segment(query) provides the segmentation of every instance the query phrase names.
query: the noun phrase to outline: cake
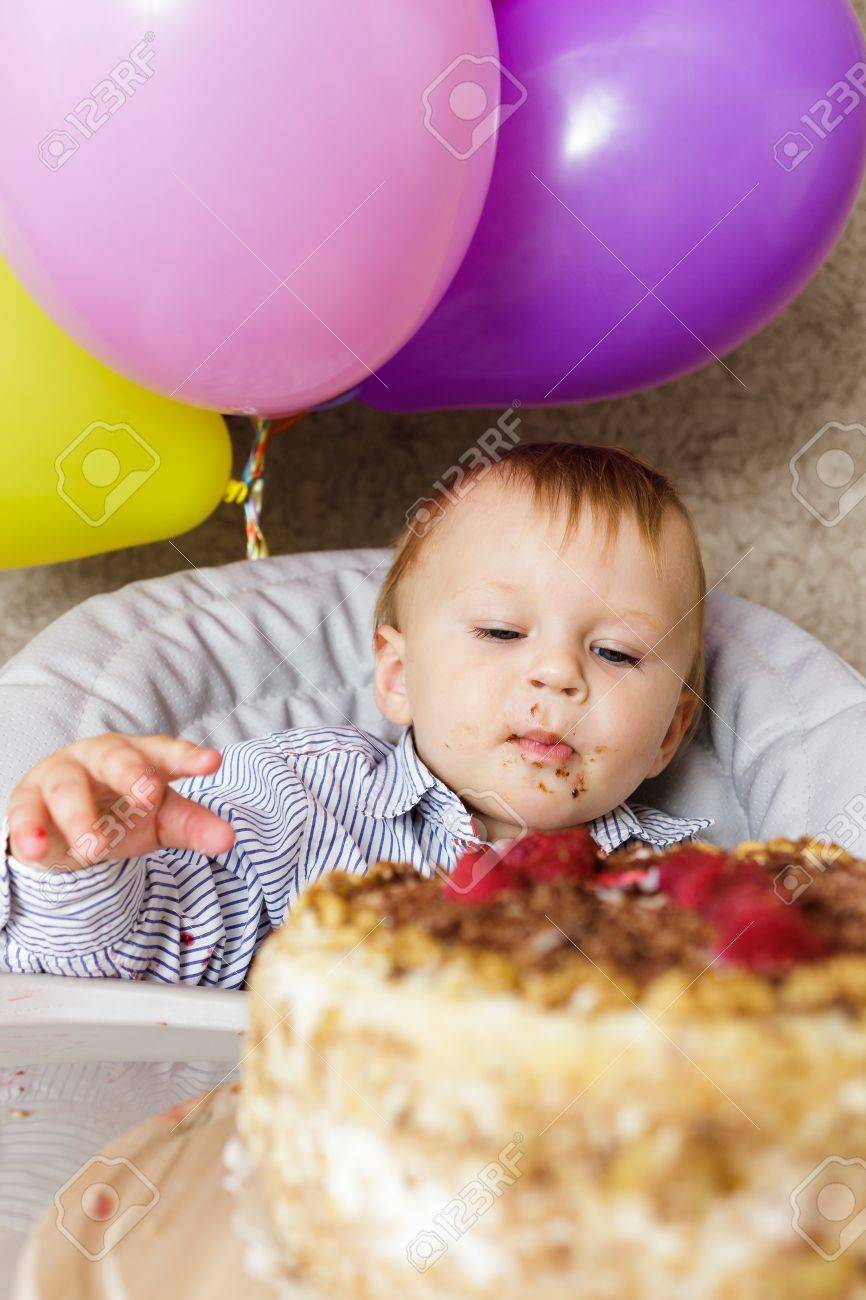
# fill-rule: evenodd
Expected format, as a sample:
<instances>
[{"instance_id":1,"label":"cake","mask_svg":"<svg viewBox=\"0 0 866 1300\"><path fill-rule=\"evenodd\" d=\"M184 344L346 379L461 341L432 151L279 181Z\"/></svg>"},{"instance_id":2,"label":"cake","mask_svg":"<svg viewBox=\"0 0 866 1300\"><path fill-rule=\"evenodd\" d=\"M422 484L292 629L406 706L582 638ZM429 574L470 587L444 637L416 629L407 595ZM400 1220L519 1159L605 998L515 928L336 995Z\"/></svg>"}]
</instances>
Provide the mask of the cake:
<instances>
[{"instance_id":1,"label":"cake","mask_svg":"<svg viewBox=\"0 0 866 1300\"><path fill-rule=\"evenodd\" d=\"M644 846L603 857L586 831L577 828L468 851L449 877L382 862L362 876L331 872L302 895L291 917L259 950L250 975L251 1014L237 1118L284 1294L366 1300L425 1297L569 1300L812 1299L866 1297L866 866L837 846L809 840L741 844L729 853L701 841L656 852Z\"/></svg>"}]
</instances>

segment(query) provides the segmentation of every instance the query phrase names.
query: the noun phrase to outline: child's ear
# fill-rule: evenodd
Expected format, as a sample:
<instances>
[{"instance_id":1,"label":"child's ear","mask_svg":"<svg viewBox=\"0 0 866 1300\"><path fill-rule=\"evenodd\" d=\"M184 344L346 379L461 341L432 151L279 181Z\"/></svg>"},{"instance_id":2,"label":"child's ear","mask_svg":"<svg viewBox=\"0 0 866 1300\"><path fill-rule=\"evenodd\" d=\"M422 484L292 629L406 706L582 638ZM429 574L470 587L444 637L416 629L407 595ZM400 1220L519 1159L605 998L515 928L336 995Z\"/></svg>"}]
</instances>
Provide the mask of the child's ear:
<instances>
[{"instance_id":1,"label":"child's ear","mask_svg":"<svg viewBox=\"0 0 866 1300\"><path fill-rule=\"evenodd\" d=\"M670 725L651 768L647 773L647 777L652 777L661 773L668 765L676 753L698 705L698 698L688 687L684 686Z\"/></svg>"},{"instance_id":2,"label":"child's ear","mask_svg":"<svg viewBox=\"0 0 866 1300\"><path fill-rule=\"evenodd\" d=\"M384 717L397 725L410 725L412 719L405 687L404 655L405 635L388 625L381 625L376 629L374 646L375 654L374 693L377 706Z\"/></svg>"}]
</instances>

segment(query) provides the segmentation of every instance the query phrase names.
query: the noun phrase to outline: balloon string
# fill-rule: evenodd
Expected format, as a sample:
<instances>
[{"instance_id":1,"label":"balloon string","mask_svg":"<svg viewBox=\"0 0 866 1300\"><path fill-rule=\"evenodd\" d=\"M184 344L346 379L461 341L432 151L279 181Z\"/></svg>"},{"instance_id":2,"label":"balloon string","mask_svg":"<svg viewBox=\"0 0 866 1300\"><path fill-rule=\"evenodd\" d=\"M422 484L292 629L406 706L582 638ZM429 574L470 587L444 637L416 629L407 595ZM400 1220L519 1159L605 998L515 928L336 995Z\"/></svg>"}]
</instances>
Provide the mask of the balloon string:
<instances>
[{"instance_id":1,"label":"balloon string","mask_svg":"<svg viewBox=\"0 0 866 1300\"><path fill-rule=\"evenodd\" d=\"M276 433L289 428L300 420L308 412L300 412L292 416L277 421L262 417L257 420L254 442L240 480L230 478L223 497L223 501L242 505L245 513L246 558L252 560L263 558L270 554L261 526L261 519L264 484L265 456L269 440Z\"/></svg>"}]
</instances>

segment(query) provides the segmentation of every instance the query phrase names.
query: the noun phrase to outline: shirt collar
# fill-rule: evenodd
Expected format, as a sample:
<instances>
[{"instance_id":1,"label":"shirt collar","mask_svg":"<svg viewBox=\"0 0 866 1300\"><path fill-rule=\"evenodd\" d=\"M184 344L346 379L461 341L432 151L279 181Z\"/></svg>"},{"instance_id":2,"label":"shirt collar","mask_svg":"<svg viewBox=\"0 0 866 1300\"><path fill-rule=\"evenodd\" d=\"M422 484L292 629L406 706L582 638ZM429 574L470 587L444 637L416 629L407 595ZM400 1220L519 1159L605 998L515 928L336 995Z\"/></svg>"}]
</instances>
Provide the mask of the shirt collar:
<instances>
[{"instance_id":1,"label":"shirt collar","mask_svg":"<svg viewBox=\"0 0 866 1300\"><path fill-rule=\"evenodd\" d=\"M389 818L404 814L417 804L428 791L436 789L451 801L458 798L427 767L418 756L414 743L412 728L407 727L400 739L375 768L370 786L358 802L359 809L375 817Z\"/></svg>"},{"instance_id":2,"label":"shirt collar","mask_svg":"<svg viewBox=\"0 0 866 1300\"><path fill-rule=\"evenodd\" d=\"M427 796L425 810L444 823L448 830L463 839L478 840L471 816L457 795L429 770L417 754L411 726L406 728L397 743L375 768L371 784L358 801L359 810L375 817L389 818L405 814ZM624 802L612 811L588 823L588 828L601 849L609 854L634 837L658 848L680 842L713 825L713 819L677 817L642 805Z\"/></svg>"},{"instance_id":3,"label":"shirt collar","mask_svg":"<svg viewBox=\"0 0 866 1300\"><path fill-rule=\"evenodd\" d=\"M659 849L693 837L700 831L713 825L713 818L682 818L641 805L624 802L610 812L590 822L588 827L599 846L607 853L611 853L634 837Z\"/></svg>"}]
</instances>

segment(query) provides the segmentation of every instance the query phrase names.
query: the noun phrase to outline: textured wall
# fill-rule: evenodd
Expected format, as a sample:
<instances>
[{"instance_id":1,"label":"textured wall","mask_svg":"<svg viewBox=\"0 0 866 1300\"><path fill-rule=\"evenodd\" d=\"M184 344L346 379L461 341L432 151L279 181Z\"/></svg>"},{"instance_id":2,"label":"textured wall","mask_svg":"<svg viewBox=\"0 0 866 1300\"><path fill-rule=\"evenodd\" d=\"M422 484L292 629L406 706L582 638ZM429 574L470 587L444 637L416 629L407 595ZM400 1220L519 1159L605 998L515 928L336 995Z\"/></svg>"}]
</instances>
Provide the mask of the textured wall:
<instances>
[{"instance_id":1,"label":"textured wall","mask_svg":"<svg viewBox=\"0 0 866 1300\"><path fill-rule=\"evenodd\" d=\"M723 578L726 589L760 601L796 620L866 673L866 527L866 501L859 504L837 527L825 528L794 498L788 461L825 422L866 423L866 194L862 194L845 234L822 272L779 320L724 360L745 385L745 389L717 362L686 379L634 397L583 407L524 411L521 433L525 440L555 439L617 443L634 449L674 476L696 514L710 582ZM269 455L264 527L272 552L388 544L402 521L404 513L500 413L480 411L443 412L404 417L381 414L353 404L311 417L276 440ZM188 566L220 564L243 557L242 511L224 504L199 529L167 542L60 565L0 573L0 662L4 661L42 627L88 595ZM248 435L242 422L233 430L237 474L245 457ZM857 0L861 21L866 20L866 0ZM866 439L860 468L866 473Z\"/></svg>"}]
</instances>

